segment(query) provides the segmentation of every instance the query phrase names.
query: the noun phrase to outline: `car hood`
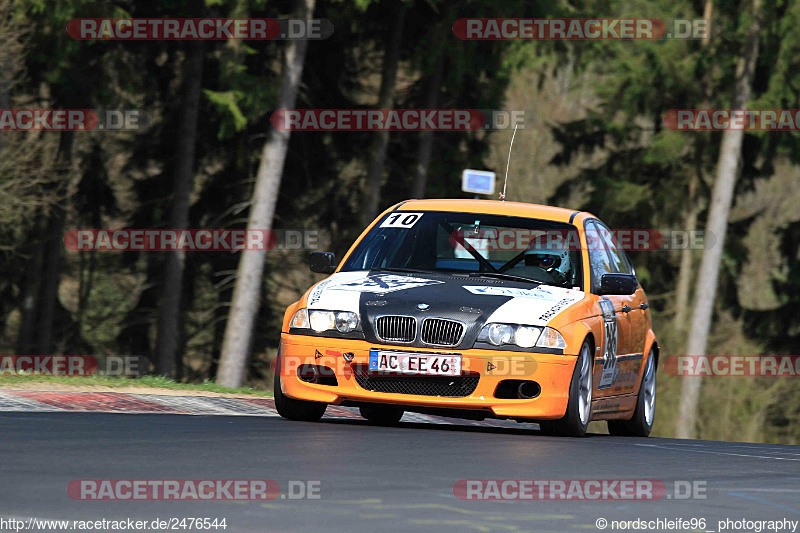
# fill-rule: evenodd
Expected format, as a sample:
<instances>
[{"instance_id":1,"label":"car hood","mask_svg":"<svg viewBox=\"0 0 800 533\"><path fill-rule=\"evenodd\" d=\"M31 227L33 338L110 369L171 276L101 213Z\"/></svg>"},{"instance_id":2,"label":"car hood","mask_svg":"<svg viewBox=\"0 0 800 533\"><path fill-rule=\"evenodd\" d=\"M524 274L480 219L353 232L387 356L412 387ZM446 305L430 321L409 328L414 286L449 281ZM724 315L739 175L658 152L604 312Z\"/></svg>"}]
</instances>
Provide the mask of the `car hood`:
<instances>
[{"instance_id":1,"label":"car hood","mask_svg":"<svg viewBox=\"0 0 800 533\"><path fill-rule=\"evenodd\" d=\"M359 314L366 340L380 343L373 328L375 318L384 315L401 315L415 317L419 320L429 317L447 318L462 321L466 327L466 333L458 347L463 349L471 347L484 323L493 322L546 326L571 306L584 299L585 292L551 286L485 278L472 278L461 275L430 273L393 273L377 271L338 272L313 287L308 293L307 308L315 309L351 311ZM424 346L415 342L404 345Z\"/></svg>"}]
</instances>

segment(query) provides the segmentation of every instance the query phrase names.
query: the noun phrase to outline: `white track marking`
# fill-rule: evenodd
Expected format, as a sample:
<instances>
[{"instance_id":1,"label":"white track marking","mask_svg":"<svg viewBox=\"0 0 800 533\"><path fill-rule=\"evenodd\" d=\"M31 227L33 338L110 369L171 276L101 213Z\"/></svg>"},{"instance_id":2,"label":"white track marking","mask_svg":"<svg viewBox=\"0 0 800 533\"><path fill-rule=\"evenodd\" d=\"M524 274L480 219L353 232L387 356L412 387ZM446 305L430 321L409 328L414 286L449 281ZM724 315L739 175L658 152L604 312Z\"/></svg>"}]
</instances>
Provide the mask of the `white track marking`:
<instances>
[{"instance_id":1,"label":"white track marking","mask_svg":"<svg viewBox=\"0 0 800 533\"><path fill-rule=\"evenodd\" d=\"M635 444L635 446L647 447L663 449L674 451L682 451L718 455L722 455L742 457L756 458L787 461L800 461L800 458L775 457L760 455L742 454L730 452L690 449L684 449L660 445L642 444Z\"/></svg>"}]
</instances>

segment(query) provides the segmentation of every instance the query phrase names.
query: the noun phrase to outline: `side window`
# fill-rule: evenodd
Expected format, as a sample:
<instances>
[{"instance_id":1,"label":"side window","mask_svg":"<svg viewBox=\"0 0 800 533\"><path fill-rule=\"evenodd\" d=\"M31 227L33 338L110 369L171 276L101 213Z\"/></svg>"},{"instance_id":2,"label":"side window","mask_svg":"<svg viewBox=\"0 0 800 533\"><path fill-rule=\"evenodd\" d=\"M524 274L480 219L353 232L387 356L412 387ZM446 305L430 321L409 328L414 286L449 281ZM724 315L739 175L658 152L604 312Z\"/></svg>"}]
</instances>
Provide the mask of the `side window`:
<instances>
[{"instance_id":1,"label":"side window","mask_svg":"<svg viewBox=\"0 0 800 533\"><path fill-rule=\"evenodd\" d=\"M619 250L614 236L608 228L601 224L594 224L598 230L600 239L606 247L611 263L611 273L618 273L633 274L632 268L627 258L622 251Z\"/></svg>"},{"instance_id":2,"label":"side window","mask_svg":"<svg viewBox=\"0 0 800 533\"><path fill-rule=\"evenodd\" d=\"M592 291L595 291L600 285L600 281L603 274L616 272L612 267L612 261L605 246L602 241L602 237L596 223L592 221L588 221L585 226L591 272Z\"/></svg>"}]
</instances>

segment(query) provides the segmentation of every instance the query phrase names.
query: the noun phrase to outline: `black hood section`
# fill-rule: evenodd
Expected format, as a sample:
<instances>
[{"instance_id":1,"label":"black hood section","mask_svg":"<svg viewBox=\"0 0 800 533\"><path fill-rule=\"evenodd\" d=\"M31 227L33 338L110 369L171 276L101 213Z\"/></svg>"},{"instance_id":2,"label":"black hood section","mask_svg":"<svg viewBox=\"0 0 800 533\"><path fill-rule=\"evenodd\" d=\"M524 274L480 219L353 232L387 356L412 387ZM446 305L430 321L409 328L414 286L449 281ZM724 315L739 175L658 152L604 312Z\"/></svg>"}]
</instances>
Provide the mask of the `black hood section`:
<instances>
[{"instance_id":1,"label":"black hood section","mask_svg":"<svg viewBox=\"0 0 800 533\"><path fill-rule=\"evenodd\" d=\"M504 295L473 294L462 287L466 285L508 287L531 289L537 285L520 282L446 274L424 273L405 274L381 272L370 272L368 277L378 282L381 276L405 276L440 282L431 284L384 293L364 292L360 295L359 309L365 338L368 342L418 348L435 348L420 341L419 334L423 319L429 317L452 319L466 323L466 331L460 345L444 349L464 350L472 347L481 329L493 312L512 298ZM375 319L383 315L399 315L415 317L417 321L417 337L412 343L402 343L382 341L376 335L374 329ZM418 304L428 304L428 308L424 310L418 308Z\"/></svg>"}]
</instances>

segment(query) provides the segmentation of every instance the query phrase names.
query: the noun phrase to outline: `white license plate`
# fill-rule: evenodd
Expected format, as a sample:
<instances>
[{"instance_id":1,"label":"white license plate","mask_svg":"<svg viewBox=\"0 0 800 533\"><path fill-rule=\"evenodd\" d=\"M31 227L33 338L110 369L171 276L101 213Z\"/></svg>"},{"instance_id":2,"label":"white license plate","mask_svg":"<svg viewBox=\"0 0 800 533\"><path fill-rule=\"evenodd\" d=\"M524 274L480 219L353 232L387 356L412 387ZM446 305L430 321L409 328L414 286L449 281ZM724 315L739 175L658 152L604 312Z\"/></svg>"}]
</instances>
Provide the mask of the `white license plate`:
<instances>
[{"instance_id":1,"label":"white license plate","mask_svg":"<svg viewBox=\"0 0 800 533\"><path fill-rule=\"evenodd\" d=\"M462 360L460 354L421 354L406 352L399 352L376 350L370 350L370 359L369 370L375 372L393 372L405 374L434 375L456 376L461 375L461 364Z\"/></svg>"}]
</instances>

